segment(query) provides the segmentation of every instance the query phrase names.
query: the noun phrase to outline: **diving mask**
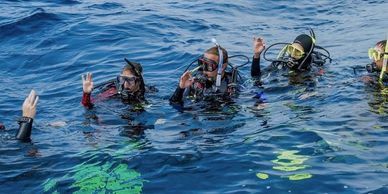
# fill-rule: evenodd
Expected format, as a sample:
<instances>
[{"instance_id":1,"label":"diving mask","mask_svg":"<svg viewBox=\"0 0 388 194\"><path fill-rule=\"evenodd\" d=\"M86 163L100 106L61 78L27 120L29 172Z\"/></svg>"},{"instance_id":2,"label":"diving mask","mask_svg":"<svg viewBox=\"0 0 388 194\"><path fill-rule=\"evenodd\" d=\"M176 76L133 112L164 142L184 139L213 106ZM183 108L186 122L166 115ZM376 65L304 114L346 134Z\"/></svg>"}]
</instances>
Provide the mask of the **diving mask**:
<instances>
[{"instance_id":1,"label":"diving mask","mask_svg":"<svg viewBox=\"0 0 388 194\"><path fill-rule=\"evenodd\" d=\"M122 96L120 97L123 99L127 99L131 98L133 92L129 90L129 89L125 87L125 82L127 82L129 86L133 86L138 78L139 77L131 76L123 76L119 75L121 76L117 76L117 85L118 83L117 89L117 93Z\"/></svg>"},{"instance_id":2,"label":"diving mask","mask_svg":"<svg viewBox=\"0 0 388 194\"><path fill-rule=\"evenodd\" d=\"M217 70L218 66L218 63L213 60L209 59L205 57L200 57L198 60L198 65L203 67L204 72L205 71L212 72L216 70Z\"/></svg>"},{"instance_id":3,"label":"diving mask","mask_svg":"<svg viewBox=\"0 0 388 194\"><path fill-rule=\"evenodd\" d=\"M293 44L291 44L286 46L286 52L293 58L297 60L298 60L303 57L305 53L304 52L304 51L299 48L297 48L299 47Z\"/></svg>"},{"instance_id":4,"label":"diving mask","mask_svg":"<svg viewBox=\"0 0 388 194\"><path fill-rule=\"evenodd\" d=\"M371 60L378 61L383 58L384 53L378 51L374 48L369 48L368 51L368 55Z\"/></svg>"},{"instance_id":5,"label":"diving mask","mask_svg":"<svg viewBox=\"0 0 388 194\"><path fill-rule=\"evenodd\" d=\"M119 82L120 85L125 84L126 81L129 85L131 85L135 84L135 83L138 78L139 77L131 76L118 76L117 78Z\"/></svg>"}]
</instances>

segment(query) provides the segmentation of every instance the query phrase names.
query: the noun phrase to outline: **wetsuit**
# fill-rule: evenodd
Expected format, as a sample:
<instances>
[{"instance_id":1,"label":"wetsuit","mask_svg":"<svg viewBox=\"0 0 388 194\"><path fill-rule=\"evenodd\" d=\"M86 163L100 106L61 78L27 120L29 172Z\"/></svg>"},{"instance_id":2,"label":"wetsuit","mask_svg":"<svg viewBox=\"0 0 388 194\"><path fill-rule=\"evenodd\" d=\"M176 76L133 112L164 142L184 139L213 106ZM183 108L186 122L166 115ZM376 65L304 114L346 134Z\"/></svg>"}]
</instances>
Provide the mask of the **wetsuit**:
<instances>
[{"instance_id":1,"label":"wetsuit","mask_svg":"<svg viewBox=\"0 0 388 194\"><path fill-rule=\"evenodd\" d=\"M16 139L26 141L30 140L31 133L32 129L33 119L28 117L23 117L18 121L19 127L18 131L16 135Z\"/></svg>"},{"instance_id":2,"label":"wetsuit","mask_svg":"<svg viewBox=\"0 0 388 194\"><path fill-rule=\"evenodd\" d=\"M312 66L313 62L319 60L320 57L318 55L314 54L313 54L307 58L300 70L296 68L298 68L300 62L303 61L303 58L298 60L296 64L293 68L289 68L288 66L284 66L280 68L279 69L280 62L272 62L270 66L264 69L262 73L262 71L260 67L260 57L257 58L253 57L252 61L251 72L251 76L254 77L258 77L262 76L263 72L268 73L274 71L283 69L288 68L287 70L290 70L302 72L310 71Z\"/></svg>"},{"instance_id":3,"label":"wetsuit","mask_svg":"<svg viewBox=\"0 0 388 194\"><path fill-rule=\"evenodd\" d=\"M146 102L144 95L145 92L155 92L158 90L153 86L145 86L145 91L139 90L139 91L129 95L124 99L122 97L118 92L117 85L116 81L109 81L104 84L103 83L99 89L102 91L94 99L91 95L91 93L83 93L82 101L81 102L84 107L88 108L92 108L96 102L105 100L111 98L118 98L122 99L123 102L133 104L139 103Z\"/></svg>"},{"instance_id":4,"label":"wetsuit","mask_svg":"<svg viewBox=\"0 0 388 194\"><path fill-rule=\"evenodd\" d=\"M169 99L171 104L183 106L185 99L190 99L195 102L203 100L210 100L215 96L222 96L223 100L231 97L238 92L237 84L237 80L233 81L232 73L225 72L224 76L221 80L221 84L217 91L217 89L214 81L210 81L204 77L198 76L194 77L194 83L189 88L183 89L178 86L173 94Z\"/></svg>"},{"instance_id":5,"label":"wetsuit","mask_svg":"<svg viewBox=\"0 0 388 194\"><path fill-rule=\"evenodd\" d=\"M17 132L15 138L22 141L30 141L31 133L32 129L33 119L28 117L22 117L18 120L19 128ZM0 124L0 130L4 130L5 128L5 127L1 122Z\"/></svg>"},{"instance_id":6,"label":"wetsuit","mask_svg":"<svg viewBox=\"0 0 388 194\"><path fill-rule=\"evenodd\" d=\"M253 78L257 78L259 79L267 76L271 73L280 73L283 75L290 77L290 72L295 72L297 76L293 76L293 78L299 79L303 79L295 82L303 82L303 80L307 77L311 77L312 73L314 74L321 75L323 74L323 69L321 68L315 69L313 65L315 60L319 61L320 56L315 54L310 55L307 59L301 69L298 69L299 64L297 63L303 60L303 58L297 61L296 65L292 68L291 68L286 65L284 65L279 62L272 62L271 65L262 70L260 66L260 57L258 58L253 57L251 68L251 75ZM323 64L319 64L317 65L321 65Z\"/></svg>"},{"instance_id":7,"label":"wetsuit","mask_svg":"<svg viewBox=\"0 0 388 194\"><path fill-rule=\"evenodd\" d=\"M91 93L87 93L83 92L82 102L81 100L81 102L84 107L88 108L92 108L95 102L98 101L104 100L115 96L116 94L117 96L117 90L114 84L111 84L107 83L107 89L102 92L103 93L98 94L96 99L95 99L91 97Z\"/></svg>"}]
</instances>

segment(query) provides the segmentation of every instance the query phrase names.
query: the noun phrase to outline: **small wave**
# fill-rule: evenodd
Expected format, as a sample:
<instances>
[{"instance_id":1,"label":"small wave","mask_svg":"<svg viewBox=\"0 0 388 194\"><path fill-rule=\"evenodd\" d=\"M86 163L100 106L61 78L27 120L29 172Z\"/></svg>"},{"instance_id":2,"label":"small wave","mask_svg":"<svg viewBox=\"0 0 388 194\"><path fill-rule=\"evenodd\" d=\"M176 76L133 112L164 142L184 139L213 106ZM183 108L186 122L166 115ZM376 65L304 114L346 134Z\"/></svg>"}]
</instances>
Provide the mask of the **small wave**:
<instances>
[{"instance_id":1,"label":"small wave","mask_svg":"<svg viewBox=\"0 0 388 194\"><path fill-rule=\"evenodd\" d=\"M105 10L109 9L113 9L124 8L124 6L118 3L117 3L105 2L107 3L99 4L94 4L90 6L88 6L88 8L99 9Z\"/></svg>"},{"instance_id":2,"label":"small wave","mask_svg":"<svg viewBox=\"0 0 388 194\"><path fill-rule=\"evenodd\" d=\"M5 36L13 36L13 37L19 34L28 33L30 34L35 31L39 31L42 27L51 26L61 20L60 19L56 14L51 13L47 13L44 9L40 8L37 8L28 15L23 17L2 25L0 27L0 35Z\"/></svg>"}]
</instances>

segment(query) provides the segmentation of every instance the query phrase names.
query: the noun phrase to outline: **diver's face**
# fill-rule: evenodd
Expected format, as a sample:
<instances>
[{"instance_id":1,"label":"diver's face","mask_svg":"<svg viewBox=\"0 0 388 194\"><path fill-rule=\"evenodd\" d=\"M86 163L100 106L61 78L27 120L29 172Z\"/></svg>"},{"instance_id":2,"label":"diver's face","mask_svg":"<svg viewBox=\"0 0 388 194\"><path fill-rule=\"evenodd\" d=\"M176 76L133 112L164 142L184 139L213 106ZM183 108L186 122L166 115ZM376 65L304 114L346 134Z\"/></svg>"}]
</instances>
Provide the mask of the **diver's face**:
<instances>
[{"instance_id":1,"label":"diver's face","mask_svg":"<svg viewBox=\"0 0 388 194\"><path fill-rule=\"evenodd\" d=\"M130 78L128 79L124 82L124 89L129 90L131 92L136 92L139 88L138 84L136 83L139 83L135 80L133 79L136 77L131 71L127 70L126 70L122 72L121 76L123 76L127 78Z\"/></svg>"},{"instance_id":2,"label":"diver's face","mask_svg":"<svg viewBox=\"0 0 388 194\"><path fill-rule=\"evenodd\" d=\"M294 49L293 48L292 52L290 52L291 57L295 60L297 60L301 59L304 55L304 50L301 44L297 43L292 43L292 45L291 45Z\"/></svg>"},{"instance_id":3,"label":"diver's face","mask_svg":"<svg viewBox=\"0 0 388 194\"><path fill-rule=\"evenodd\" d=\"M212 79L212 80L216 79L217 75L217 69L213 70L215 71L208 71L204 70L203 73L206 77ZM213 61L217 63L218 65L218 61L219 57L218 56L213 54L206 53L205 52L204 57ZM226 67L227 63L224 63L222 69L222 73L223 73Z\"/></svg>"}]
</instances>

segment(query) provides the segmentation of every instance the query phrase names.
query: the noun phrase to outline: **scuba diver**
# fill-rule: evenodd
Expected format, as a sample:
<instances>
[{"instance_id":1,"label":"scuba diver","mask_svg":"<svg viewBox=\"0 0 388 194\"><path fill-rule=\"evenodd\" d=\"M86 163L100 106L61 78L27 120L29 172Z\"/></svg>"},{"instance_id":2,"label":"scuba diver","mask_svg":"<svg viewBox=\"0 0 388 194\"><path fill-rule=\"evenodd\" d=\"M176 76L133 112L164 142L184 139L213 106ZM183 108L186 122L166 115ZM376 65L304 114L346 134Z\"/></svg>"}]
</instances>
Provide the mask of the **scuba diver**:
<instances>
[{"instance_id":1,"label":"scuba diver","mask_svg":"<svg viewBox=\"0 0 388 194\"><path fill-rule=\"evenodd\" d=\"M122 103L129 106L123 106L122 110L118 111L110 106L105 106L101 103L102 108L118 115L126 122L124 128L120 133L121 135L128 136L140 136L144 133L144 129L153 128L153 125L145 125L143 120L137 118L144 113L144 105L148 104L144 94L149 93L158 92L154 86L146 86L144 82L143 74L143 69L140 63L133 62L125 59L126 63L122 69L121 73L114 79L107 81L95 86L92 80L92 73L87 73L86 75L82 75L83 89L82 105L88 109L92 109L95 103L110 99L116 99L121 100ZM94 111L87 111L85 115L86 123L89 123L91 118L96 121L101 124L101 119L96 115ZM97 95L93 99L91 94L93 90L97 90Z\"/></svg>"},{"instance_id":2,"label":"scuba diver","mask_svg":"<svg viewBox=\"0 0 388 194\"><path fill-rule=\"evenodd\" d=\"M331 61L330 54L327 50L317 45L316 46L316 41L315 34L311 28L310 31L310 35L304 34L298 35L292 43L276 43L272 45L265 49L265 41L261 38L254 38L253 47L254 45L254 54L251 69L251 76L257 78L263 78L263 74L269 74L276 71L287 70L287 76L292 75L289 73L294 73L294 75L302 74L306 72L313 72L312 70L314 66L320 68L325 64L328 59ZM276 58L272 59L268 58L266 54L271 48L278 45L284 46L283 47ZM271 65L261 71L260 64L260 55L264 50L263 57L264 59L271 62ZM316 50L321 50L325 52L324 54ZM322 69L316 72L321 74Z\"/></svg>"},{"instance_id":3,"label":"scuba diver","mask_svg":"<svg viewBox=\"0 0 388 194\"><path fill-rule=\"evenodd\" d=\"M204 54L190 64L180 78L179 84L175 91L169 100L171 105L179 105L175 108L182 108L185 103L185 99L195 103L201 101L212 102L227 102L239 92L238 84L241 78L237 68L249 63L249 58L247 58L248 62L239 66L234 66L229 63L229 59L235 57L246 57L241 55L237 55L228 57L228 52L213 39L215 46L212 47L206 50ZM190 66L196 63L199 65L192 70L189 70ZM230 71L226 71L228 66L232 67Z\"/></svg>"},{"instance_id":4,"label":"scuba diver","mask_svg":"<svg viewBox=\"0 0 388 194\"><path fill-rule=\"evenodd\" d=\"M83 89L83 93L82 104L87 108L92 108L94 103L99 100L102 100L110 98L117 98L121 99L123 103L130 104L136 104L146 102L145 97L145 93L147 89L151 89L145 86L144 81L142 74L143 70L141 64L134 62L125 59L126 64L122 70L120 75L117 76L116 79L110 80L99 85L95 87L93 82L91 73L87 73L86 75L82 75ZM99 89L99 94L97 95L97 99L92 99L91 94L94 89Z\"/></svg>"},{"instance_id":5,"label":"scuba diver","mask_svg":"<svg viewBox=\"0 0 388 194\"><path fill-rule=\"evenodd\" d=\"M384 54L388 55L385 51L385 49L387 45L387 40L382 40L378 42L377 42L375 46L373 48L369 48L368 51L369 58L372 60L371 63L367 64L365 67L367 71L370 75L364 76L362 78L363 81L367 83L376 83L378 82L378 78L384 66ZM388 71L387 69L385 69L385 73L387 73Z\"/></svg>"},{"instance_id":6,"label":"scuba diver","mask_svg":"<svg viewBox=\"0 0 388 194\"><path fill-rule=\"evenodd\" d=\"M24 101L23 105L22 106L22 117L18 120L19 128L16 134L16 139L24 142L28 142L32 139L30 139L31 135L33 121L36 114L37 103L38 103L39 98L34 90L31 90L30 94L29 95ZM0 123L0 129L5 129L4 125Z\"/></svg>"}]
</instances>

